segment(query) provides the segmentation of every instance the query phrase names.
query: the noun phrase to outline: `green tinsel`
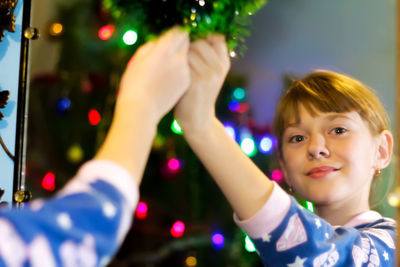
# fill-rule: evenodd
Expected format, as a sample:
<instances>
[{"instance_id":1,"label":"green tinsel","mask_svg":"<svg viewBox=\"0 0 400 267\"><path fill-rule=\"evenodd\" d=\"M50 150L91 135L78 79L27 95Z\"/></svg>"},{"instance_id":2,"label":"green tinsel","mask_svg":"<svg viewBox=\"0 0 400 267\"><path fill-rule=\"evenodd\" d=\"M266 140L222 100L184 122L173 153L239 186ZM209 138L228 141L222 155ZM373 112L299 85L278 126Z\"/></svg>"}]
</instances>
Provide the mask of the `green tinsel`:
<instances>
[{"instance_id":1,"label":"green tinsel","mask_svg":"<svg viewBox=\"0 0 400 267\"><path fill-rule=\"evenodd\" d=\"M109 10L118 23L127 23L136 28L146 41L152 36L157 35L174 25L180 25L189 28L192 40L204 37L211 32L217 32L225 35L230 50L238 49L240 53L243 48L244 38L250 33L245 27L249 25L250 21L249 16L253 14L261 8L266 2L266 0L103 0L105 8Z\"/></svg>"}]
</instances>

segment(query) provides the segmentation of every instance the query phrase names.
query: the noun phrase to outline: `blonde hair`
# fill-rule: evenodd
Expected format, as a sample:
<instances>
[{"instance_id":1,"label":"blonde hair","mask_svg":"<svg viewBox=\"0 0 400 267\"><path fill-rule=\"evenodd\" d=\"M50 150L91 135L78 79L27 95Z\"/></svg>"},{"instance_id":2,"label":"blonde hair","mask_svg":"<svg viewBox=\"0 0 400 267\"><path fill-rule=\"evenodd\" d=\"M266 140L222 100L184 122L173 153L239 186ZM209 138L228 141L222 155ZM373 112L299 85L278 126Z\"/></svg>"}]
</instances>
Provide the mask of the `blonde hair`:
<instances>
[{"instance_id":1,"label":"blonde hair","mask_svg":"<svg viewBox=\"0 0 400 267\"><path fill-rule=\"evenodd\" d=\"M282 137L285 130L294 119L297 124L299 121L299 110L300 104L304 106L311 115L315 116L315 109L321 112L335 112L342 113L346 112L357 111L363 120L367 122L372 135L378 135L384 130L389 130L389 119L387 113L379 99L371 89L355 79L345 75L328 71L316 71L299 80L294 81L289 87L279 102L275 113L274 122L274 134L277 139L280 155L282 151Z\"/></svg>"}]
</instances>

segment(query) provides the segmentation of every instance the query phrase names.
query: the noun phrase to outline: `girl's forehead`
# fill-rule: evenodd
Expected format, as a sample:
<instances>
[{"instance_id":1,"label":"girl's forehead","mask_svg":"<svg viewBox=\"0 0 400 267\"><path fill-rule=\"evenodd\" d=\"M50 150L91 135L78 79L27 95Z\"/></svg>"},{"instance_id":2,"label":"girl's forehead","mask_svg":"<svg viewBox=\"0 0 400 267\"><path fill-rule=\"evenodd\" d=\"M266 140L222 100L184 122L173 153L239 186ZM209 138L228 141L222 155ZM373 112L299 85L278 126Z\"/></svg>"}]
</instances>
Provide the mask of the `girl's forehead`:
<instances>
[{"instance_id":1,"label":"girl's forehead","mask_svg":"<svg viewBox=\"0 0 400 267\"><path fill-rule=\"evenodd\" d=\"M298 108L297 114L293 114L289 117L286 128L291 126L300 124L307 121L332 121L336 119L342 119L356 121L361 122L362 120L358 112L354 111L346 112L324 112L320 111L314 107L307 108L301 104Z\"/></svg>"}]
</instances>

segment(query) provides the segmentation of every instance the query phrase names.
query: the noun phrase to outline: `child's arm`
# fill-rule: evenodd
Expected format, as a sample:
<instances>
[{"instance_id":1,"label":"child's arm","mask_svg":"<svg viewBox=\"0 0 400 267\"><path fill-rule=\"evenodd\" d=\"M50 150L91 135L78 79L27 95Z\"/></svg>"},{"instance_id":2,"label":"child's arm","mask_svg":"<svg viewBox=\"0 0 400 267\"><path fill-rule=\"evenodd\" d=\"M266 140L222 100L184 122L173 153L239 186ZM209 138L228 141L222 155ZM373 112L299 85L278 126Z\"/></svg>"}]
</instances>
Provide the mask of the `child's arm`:
<instances>
[{"instance_id":1,"label":"child's arm","mask_svg":"<svg viewBox=\"0 0 400 267\"><path fill-rule=\"evenodd\" d=\"M149 42L143 46L137 51L126 69L122 78L112 124L105 141L95 159L106 159L117 163L127 169L139 184L142 176L156 131L158 122L176 103L182 96L189 86L190 78L187 55L189 47L188 33L184 33L180 28L174 28L162 36L157 41Z\"/></svg>"},{"instance_id":2,"label":"child's arm","mask_svg":"<svg viewBox=\"0 0 400 267\"><path fill-rule=\"evenodd\" d=\"M241 150L239 146L230 138L222 125L215 116L215 102L230 66L230 62L226 45L224 38L219 35L213 35L204 40L200 40L191 44L189 51L189 63L191 70L191 86L185 95L178 104L175 110L175 116L181 125L186 140L215 180L241 220L248 219L262 207L268 199L273 189L273 184Z\"/></svg>"},{"instance_id":3,"label":"child's arm","mask_svg":"<svg viewBox=\"0 0 400 267\"><path fill-rule=\"evenodd\" d=\"M189 39L187 34L176 28L169 31L156 41L148 43L139 49L126 70L121 83L112 125L104 144L94 160L84 165L77 174L55 197L48 200L37 200L29 204L25 209L8 211L0 210L0 266L105 266L116 252L130 226L138 199L138 189L158 122L164 114L168 112L182 96L189 86L190 76L187 59Z\"/></svg>"}]
</instances>

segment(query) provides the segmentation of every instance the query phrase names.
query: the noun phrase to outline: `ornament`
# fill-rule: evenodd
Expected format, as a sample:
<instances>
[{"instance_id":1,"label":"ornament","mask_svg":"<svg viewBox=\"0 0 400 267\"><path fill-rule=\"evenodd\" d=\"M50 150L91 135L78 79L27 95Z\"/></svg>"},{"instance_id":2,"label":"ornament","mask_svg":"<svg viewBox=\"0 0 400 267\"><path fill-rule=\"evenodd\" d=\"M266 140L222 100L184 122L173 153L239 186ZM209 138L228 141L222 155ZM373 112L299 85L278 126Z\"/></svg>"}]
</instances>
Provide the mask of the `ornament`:
<instances>
[{"instance_id":1,"label":"ornament","mask_svg":"<svg viewBox=\"0 0 400 267\"><path fill-rule=\"evenodd\" d=\"M244 37L250 33L245 27L250 24L249 16L253 14L261 8L266 2L266 0L165 0L161 1L147 0L103 0L105 9L109 10L117 22L122 25L132 25L141 32L145 40L149 39L153 36L159 34L175 25L183 26L189 30L192 40L203 38L210 33L220 33L226 36L228 46L231 52L238 46L240 53L243 49ZM236 56L236 53L231 54Z\"/></svg>"},{"instance_id":2,"label":"ornament","mask_svg":"<svg viewBox=\"0 0 400 267\"><path fill-rule=\"evenodd\" d=\"M17 4L18 0L0 0L0 42L1 42L5 34L5 32L3 31L15 32L15 19L14 10Z\"/></svg>"}]
</instances>

